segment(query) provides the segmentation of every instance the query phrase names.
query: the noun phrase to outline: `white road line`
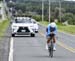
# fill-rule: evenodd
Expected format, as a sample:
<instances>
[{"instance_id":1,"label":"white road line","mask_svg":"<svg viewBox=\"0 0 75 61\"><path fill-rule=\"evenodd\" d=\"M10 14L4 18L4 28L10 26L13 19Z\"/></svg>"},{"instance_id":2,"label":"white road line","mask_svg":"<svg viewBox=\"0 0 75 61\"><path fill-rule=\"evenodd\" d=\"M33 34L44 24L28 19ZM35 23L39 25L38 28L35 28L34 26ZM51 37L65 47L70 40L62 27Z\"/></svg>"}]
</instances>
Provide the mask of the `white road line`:
<instances>
[{"instance_id":1,"label":"white road line","mask_svg":"<svg viewBox=\"0 0 75 61\"><path fill-rule=\"evenodd\" d=\"M9 56L8 60L9 58L9 61L13 61L13 43L14 41L12 37L11 36L10 43L10 47Z\"/></svg>"}]
</instances>

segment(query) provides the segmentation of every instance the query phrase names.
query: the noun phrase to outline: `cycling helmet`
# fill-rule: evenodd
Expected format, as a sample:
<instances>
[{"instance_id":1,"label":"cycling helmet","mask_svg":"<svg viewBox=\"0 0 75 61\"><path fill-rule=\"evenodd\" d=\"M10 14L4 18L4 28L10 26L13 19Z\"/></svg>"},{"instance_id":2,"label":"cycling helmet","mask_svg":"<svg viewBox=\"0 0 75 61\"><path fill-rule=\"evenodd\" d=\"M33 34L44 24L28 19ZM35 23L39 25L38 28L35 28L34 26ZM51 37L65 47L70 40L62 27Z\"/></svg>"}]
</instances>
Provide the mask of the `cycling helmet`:
<instances>
[{"instance_id":1,"label":"cycling helmet","mask_svg":"<svg viewBox=\"0 0 75 61\"><path fill-rule=\"evenodd\" d=\"M50 25L52 27L56 27L56 25L53 21Z\"/></svg>"}]
</instances>

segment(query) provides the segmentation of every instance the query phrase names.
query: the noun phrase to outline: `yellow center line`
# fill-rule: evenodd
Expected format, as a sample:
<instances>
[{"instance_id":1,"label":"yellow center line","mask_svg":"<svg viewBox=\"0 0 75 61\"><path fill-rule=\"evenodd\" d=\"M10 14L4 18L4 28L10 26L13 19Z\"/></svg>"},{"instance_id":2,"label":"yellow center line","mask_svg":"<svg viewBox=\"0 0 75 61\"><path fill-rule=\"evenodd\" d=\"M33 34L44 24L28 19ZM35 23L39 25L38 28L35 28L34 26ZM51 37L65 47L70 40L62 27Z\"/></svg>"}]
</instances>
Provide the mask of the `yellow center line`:
<instances>
[{"instance_id":1,"label":"yellow center line","mask_svg":"<svg viewBox=\"0 0 75 61\"><path fill-rule=\"evenodd\" d=\"M75 53L75 49L69 46L68 46L62 42L57 41L57 44L62 47L68 50L73 53Z\"/></svg>"},{"instance_id":2,"label":"yellow center line","mask_svg":"<svg viewBox=\"0 0 75 61\"><path fill-rule=\"evenodd\" d=\"M68 46L62 42L58 41L57 40L57 44L62 47L73 53L75 53L75 49L69 46ZM44 37L46 36L41 32L39 32L40 35Z\"/></svg>"}]
</instances>

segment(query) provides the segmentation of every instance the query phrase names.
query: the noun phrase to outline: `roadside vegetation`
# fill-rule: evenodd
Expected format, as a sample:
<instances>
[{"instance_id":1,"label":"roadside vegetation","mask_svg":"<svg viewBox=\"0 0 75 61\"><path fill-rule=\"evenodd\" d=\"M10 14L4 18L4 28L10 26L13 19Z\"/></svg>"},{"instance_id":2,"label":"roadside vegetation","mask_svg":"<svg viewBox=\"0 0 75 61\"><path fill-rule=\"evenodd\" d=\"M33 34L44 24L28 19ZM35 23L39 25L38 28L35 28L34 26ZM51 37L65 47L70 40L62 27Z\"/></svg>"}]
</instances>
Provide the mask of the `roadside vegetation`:
<instances>
[{"instance_id":1,"label":"roadside vegetation","mask_svg":"<svg viewBox=\"0 0 75 61\"><path fill-rule=\"evenodd\" d=\"M58 25L58 26L59 31L63 32L62 31L72 34L74 34L75 36L75 25L67 25L69 26L62 25Z\"/></svg>"},{"instance_id":2,"label":"roadside vegetation","mask_svg":"<svg viewBox=\"0 0 75 61\"><path fill-rule=\"evenodd\" d=\"M0 40L1 38L4 34L9 24L9 20L4 20L4 21L0 23Z\"/></svg>"},{"instance_id":3,"label":"roadside vegetation","mask_svg":"<svg viewBox=\"0 0 75 61\"><path fill-rule=\"evenodd\" d=\"M58 20L58 23L57 23L59 31L62 31L67 32L73 34L75 34L75 2L73 1L61 0L57 0L58 1L54 0L53 1L51 0L51 5L50 6L51 8L50 13L51 11L50 16L51 14L50 19L52 19L53 18ZM8 2L8 6L9 8L14 7L15 7L12 11L12 14L15 15L21 15L19 16L25 15L23 16L27 15L30 15L39 22L44 25L47 26L49 17L49 1L47 0L45 0L44 5L44 20L45 21L41 22L42 16L42 4L41 6L42 0L39 1L35 0L16 0L16 2L14 3ZM61 6L60 8L60 4L61 3ZM61 2L59 4L59 1ZM9 10L10 11L11 13L11 10ZM61 10L61 14L60 12Z\"/></svg>"},{"instance_id":4,"label":"roadside vegetation","mask_svg":"<svg viewBox=\"0 0 75 61\"><path fill-rule=\"evenodd\" d=\"M54 16L54 18L59 20L60 21L63 23L66 22L71 25L75 25L75 2L72 1L60 0L61 2L61 8L60 8L59 4L59 0L55 1L57 0L53 0L54 2L51 1L51 6L50 4L51 8L51 12L50 10L51 14L50 13L52 19ZM42 4L41 6L42 0L39 1L35 0L25 0L19 1L21 0L15 0L18 2L12 3L8 2L8 6L9 8L14 7L16 8L13 8L12 13L14 16L16 11L17 15L22 15L20 14L24 15L27 15L38 16L36 15L41 16L42 12ZM47 22L48 20L49 15L48 17L49 14L49 10L48 12L49 8L49 6L48 2L49 4L48 0L45 0L44 5L44 18ZM61 14L59 12L61 9ZM60 20L60 16L61 16L61 20ZM38 20L40 20L39 17ZM10 11L11 13L11 10ZM36 19L37 19L37 18L36 17Z\"/></svg>"},{"instance_id":5,"label":"roadside vegetation","mask_svg":"<svg viewBox=\"0 0 75 61\"><path fill-rule=\"evenodd\" d=\"M75 25L65 25L58 23L57 22L58 30L61 32L66 32L71 34L75 34ZM43 21L38 22L44 26L47 26L48 24L48 22L46 21L41 22Z\"/></svg>"}]
</instances>

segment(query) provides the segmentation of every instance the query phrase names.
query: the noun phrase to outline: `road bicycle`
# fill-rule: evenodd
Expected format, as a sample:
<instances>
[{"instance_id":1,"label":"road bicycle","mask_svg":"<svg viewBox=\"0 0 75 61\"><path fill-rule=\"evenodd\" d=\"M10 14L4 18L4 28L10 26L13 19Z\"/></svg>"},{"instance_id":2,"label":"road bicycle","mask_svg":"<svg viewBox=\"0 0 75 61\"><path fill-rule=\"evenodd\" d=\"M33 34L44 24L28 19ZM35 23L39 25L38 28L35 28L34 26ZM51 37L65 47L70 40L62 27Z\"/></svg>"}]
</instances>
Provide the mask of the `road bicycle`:
<instances>
[{"instance_id":1,"label":"road bicycle","mask_svg":"<svg viewBox=\"0 0 75 61\"><path fill-rule=\"evenodd\" d=\"M54 34L51 34L50 37L50 42L48 46L49 55L52 59L53 55L53 46L54 48L53 43L53 38Z\"/></svg>"}]
</instances>

